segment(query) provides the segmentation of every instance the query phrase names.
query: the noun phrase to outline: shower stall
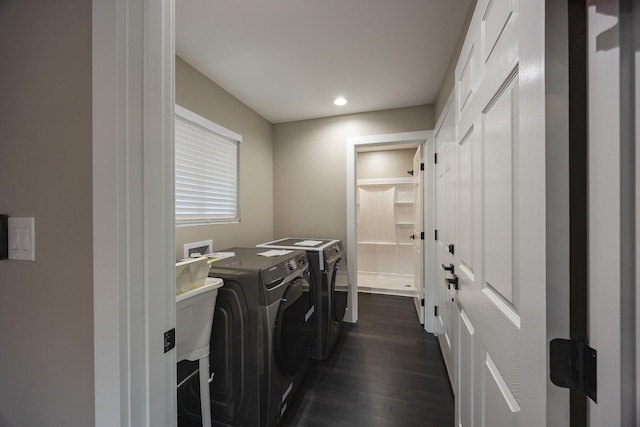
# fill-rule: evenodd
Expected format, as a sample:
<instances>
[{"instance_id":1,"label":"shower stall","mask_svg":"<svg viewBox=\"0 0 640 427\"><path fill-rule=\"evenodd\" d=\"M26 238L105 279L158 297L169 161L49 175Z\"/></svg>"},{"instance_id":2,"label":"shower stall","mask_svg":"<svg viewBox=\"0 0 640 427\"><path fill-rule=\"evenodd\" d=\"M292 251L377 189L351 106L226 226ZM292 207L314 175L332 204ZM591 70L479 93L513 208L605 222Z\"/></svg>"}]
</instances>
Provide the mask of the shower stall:
<instances>
[{"instance_id":1,"label":"shower stall","mask_svg":"<svg viewBox=\"0 0 640 427\"><path fill-rule=\"evenodd\" d=\"M367 176L357 180L357 245L358 287L359 291L409 296L414 293L414 243L411 239L413 232L414 208L413 179L408 174L412 166L412 157L415 153L415 149L364 153L358 153L358 176ZM389 171L390 165L396 164L395 170ZM372 159L376 160L374 168ZM370 177L377 175L384 177Z\"/></svg>"}]
</instances>

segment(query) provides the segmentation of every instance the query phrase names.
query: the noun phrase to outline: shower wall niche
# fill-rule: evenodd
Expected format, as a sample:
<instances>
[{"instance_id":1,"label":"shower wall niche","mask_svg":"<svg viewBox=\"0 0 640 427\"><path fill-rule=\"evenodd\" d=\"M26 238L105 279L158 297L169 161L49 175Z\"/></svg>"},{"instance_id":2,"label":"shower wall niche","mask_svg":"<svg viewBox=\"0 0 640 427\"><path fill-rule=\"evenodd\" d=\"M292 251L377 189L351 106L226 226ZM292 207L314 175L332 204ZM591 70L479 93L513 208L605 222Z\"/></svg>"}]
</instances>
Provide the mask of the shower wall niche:
<instances>
[{"instance_id":1,"label":"shower wall niche","mask_svg":"<svg viewBox=\"0 0 640 427\"><path fill-rule=\"evenodd\" d=\"M412 177L401 178L359 179L357 183L357 230L358 252L358 282L360 288L385 289L394 291L401 294L413 291L413 246L414 242L410 237L413 233L414 201Z\"/></svg>"}]
</instances>

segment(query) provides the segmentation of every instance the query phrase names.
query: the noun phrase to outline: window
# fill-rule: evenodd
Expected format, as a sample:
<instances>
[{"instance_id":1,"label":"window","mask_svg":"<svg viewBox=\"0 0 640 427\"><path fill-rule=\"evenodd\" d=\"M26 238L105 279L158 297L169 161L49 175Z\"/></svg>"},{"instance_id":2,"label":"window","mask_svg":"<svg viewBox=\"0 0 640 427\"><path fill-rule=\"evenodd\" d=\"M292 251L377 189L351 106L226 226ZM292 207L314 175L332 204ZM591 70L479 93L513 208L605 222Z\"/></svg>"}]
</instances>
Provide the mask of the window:
<instances>
[{"instance_id":1,"label":"window","mask_svg":"<svg viewBox=\"0 0 640 427\"><path fill-rule=\"evenodd\" d=\"M182 107L175 105L175 190L176 226L201 225L215 223L230 223L239 222L239 147L242 137Z\"/></svg>"}]
</instances>

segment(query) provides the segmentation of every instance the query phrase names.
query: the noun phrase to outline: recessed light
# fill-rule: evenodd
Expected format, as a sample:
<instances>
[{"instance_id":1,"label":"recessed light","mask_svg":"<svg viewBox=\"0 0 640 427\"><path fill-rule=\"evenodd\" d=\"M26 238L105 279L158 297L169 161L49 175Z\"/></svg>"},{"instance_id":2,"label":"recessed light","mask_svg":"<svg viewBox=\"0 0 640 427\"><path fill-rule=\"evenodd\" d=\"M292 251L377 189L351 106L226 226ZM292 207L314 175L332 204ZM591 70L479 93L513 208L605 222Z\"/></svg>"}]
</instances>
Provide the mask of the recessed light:
<instances>
[{"instance_id":1,"label":"recessed light","mask_svg":"<svg viewBox=\"0 0 640 427\"><path fill-rule=\"evenodd\" d=\"M346 104L347 104L348 100L346 98L342 97L338 97L333 100L333 103L338 106L342 106Z\"/></svg>"}]
</instances>

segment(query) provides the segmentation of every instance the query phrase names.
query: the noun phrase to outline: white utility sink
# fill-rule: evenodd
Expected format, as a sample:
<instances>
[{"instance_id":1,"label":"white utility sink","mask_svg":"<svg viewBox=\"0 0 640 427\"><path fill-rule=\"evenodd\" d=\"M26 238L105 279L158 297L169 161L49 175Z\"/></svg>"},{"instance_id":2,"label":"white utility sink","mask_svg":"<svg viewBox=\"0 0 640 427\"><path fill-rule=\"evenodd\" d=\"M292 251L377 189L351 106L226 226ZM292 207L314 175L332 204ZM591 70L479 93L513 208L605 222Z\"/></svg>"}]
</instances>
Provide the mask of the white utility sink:
<instances>
[{"instance_id":1,"label":"white utility sink","mask_svg":"<svg viewBox=\"0 0 640 427\"><path fill-rule=\"evenodd\" d=\"M211 420L209 384L211 380L209 373L210 334L213 322L214 311L218 290L224 284L221 278L206 278L204 285L176 296L176 338L177 362L184 360L199 361L200 396L202 413L203 426L211 427Z\"/></svg>"}]
</instances>

